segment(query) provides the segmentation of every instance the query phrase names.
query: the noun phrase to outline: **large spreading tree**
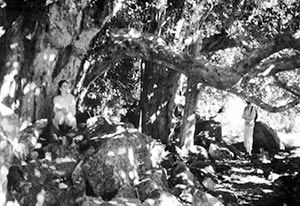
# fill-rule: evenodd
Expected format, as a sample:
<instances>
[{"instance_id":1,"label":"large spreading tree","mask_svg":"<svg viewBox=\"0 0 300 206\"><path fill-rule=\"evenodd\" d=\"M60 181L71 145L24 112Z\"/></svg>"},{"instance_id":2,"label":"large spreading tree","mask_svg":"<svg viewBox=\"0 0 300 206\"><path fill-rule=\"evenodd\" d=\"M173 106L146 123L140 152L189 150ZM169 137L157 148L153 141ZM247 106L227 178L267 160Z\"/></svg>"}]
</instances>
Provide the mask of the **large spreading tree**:
<instances>
[{"instance_id":1,"label":"large spreading tree","mask_svg":"<svg viewBox=\"0 0 300 206\"><path fill-rule=\"evenodd\" d=\"M113 0L23 0L5 1L1 0L1 38L0 101L15 111L22 121L27 120L33 122L41 118L51 118L52 99L55 94L58 81L65 78L71 82L74 93L81 104L90 87L112 69L126 60L132 62L123 68L137 65L141 75L141 94L139 100L141 111L141 123L142 131L167 143L169 138L173 112L175 107L174 98L178 90L180 73L187 77L187 84L185 90L185 104L182 128L180 134L182 146L187 149L192 146L196 118L195 113L200 86L208 86L231 92L240 96L250 98L260 107L271 112L281 111L298 106L300 91L298 85L300 37L299 22L300 8L295 0L257 1L232 0L228 1L219 0L185 1L179 0L131 1ZM10 13L13 7L16 12Z\"/></svg>"}]
</instances>

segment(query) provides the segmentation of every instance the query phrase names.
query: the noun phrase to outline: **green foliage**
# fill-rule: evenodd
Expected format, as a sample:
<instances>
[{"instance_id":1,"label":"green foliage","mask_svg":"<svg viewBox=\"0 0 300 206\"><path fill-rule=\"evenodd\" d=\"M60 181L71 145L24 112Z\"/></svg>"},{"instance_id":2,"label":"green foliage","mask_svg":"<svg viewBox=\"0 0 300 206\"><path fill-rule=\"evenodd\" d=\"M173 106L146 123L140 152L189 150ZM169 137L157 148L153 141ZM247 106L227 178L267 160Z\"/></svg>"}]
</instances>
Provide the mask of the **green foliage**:
<instances>
[{"instance_id":1,"label":"green foliage","mask_svg":"<svg viewBox=\"0 0 300 206\"><path fill-rule=\"evenodd\" d=\"M121 9L106 26L106 31L113 31L113 29L128 28L134 28L140 31L152 33L156 31L158 37L162 38L168 46L173 46L182 51L190 51L190 45L195 44L198 37L208 41L211 46L215 43L213 37L219 35L225 40L220 42L220 48L214 51L203 52L200 54L212 63L230 68L235 65L248 55L256 48L268 42L274 37L279 34L287 31L294 32L299 29L299 16L300 8L297 4L297 1L277 0L265 1L253 1L231 0L227 1L221 0L199 1L167 1L167 5L161 4L157 4L151 1L136 1L132 0L123 2ZM299 79L294 77L298 75L298 71L279 72L276 76L268 75L262 75L258 72L252 75L249 81L241 88L246 96L253 96L259 98L264 102L274 106L284 105L293 99L295 95L278 85L277 77L286 84L296 88ZM120 94L124 94L125 86L120 83L118 73L117 69L108 81L102 79L96 82L102 90L101 98L108 97L112 99L108 93L111 92L114 97L123 99L118 103L125 104L121 101L127 101ZM107 36L101 34L94 44L91 57L101 61L110 55L109 51L105 52L98 51L107 49L100 46L107 40ZM219 97L224 95L224 92L214 91L205 87L201 92L200 101L209 102L213 102L218 101ZM282 59L291 57L294 54L288 53L279 53L265 59L261 62L257 62L258 68L267 67L267 62L274 63ZM231 44L225 44L224 41L231 41ZM95 1L99 6L101 1ZM111 90L108 88L116 88L116 90ZM216 99L210 101L211 97ZM106 102L110 104L111 100ZM101 90L97 88L96 91Z\"/></svg>"},{"instance_id":2,"label":"green foliage","mask_svg":"<svg viewBox=\"0 0 300 206\"><path fill-rule=\"evenodd\" d=\"M126 109L134 102L139 99L140 84L140 71L136 64L132 60L126 59L116 64L113 69L108 70L108 72L96 79L94 83L90 87L88 92L84 100L84 108L91 112L95 115L110 115L111 117L115 117L120 118L120 115L126 113Z\"/></svg>"},{"instance_id":3,"label":"green foliage","mask_svg":"<svg viewBox=\"0 0 300 206\"><path fill-rule=\"evenodd\" d=\"M228 66L233 66L233 65L244 57L243 54L243 49L242 49L239 47L235 47L231 48L228 48L223 50L219 50L215 52L215 53L211 55L210 60L215 64L223 65Z\"/></svg>"},{"instance_id":4,"label":"green foliage","mask_svg":"<svg viewBox=\"0 0 300 206\"><path fill-rule=\"evenodd\" d=\"M291 1L273 0L271 1L233 1L232 4L228 3L224 3L224 1L219 1L214 10L215 11L210 18L210 20L215 21L222 22L223 28L228 29L231 36L235 38L248 36L247 40L248 39L253 41L264 42L269 40L277 34L282 32L286 30L295 31L300 28L298 23L299 17L299 7L296 1Z\"/></svg>"},{"instance_id":5,"label":"green foliage","mask_svg":"<svg viewBox=\"0 0 300 206\"><path fill-rule=\"evenodd\" d=\"M111 24L115 27L122 28L135 28L139 30L139 29L143 27L143 22L146 17L147 19L148 13L148 7L145 7L145 5L139 4L134 0L129 0L131 1L127 1L121 6L123 7L122 12L118 12L113 20Z\"/></svg>"},{"instance_id":6,"label":"green foliage","mask_svg":"<svg viewBox=\"0 0 300 206\"><path fill-rule=\"evenodd\" d=\"M201 86L199 90L200 94L199 95L197 109L197 114L201 120L208 120L217 116L219 111L224 107L228 97L228 93L224 91L221 91L211 87Z\"/></svg>"}]
</instances>

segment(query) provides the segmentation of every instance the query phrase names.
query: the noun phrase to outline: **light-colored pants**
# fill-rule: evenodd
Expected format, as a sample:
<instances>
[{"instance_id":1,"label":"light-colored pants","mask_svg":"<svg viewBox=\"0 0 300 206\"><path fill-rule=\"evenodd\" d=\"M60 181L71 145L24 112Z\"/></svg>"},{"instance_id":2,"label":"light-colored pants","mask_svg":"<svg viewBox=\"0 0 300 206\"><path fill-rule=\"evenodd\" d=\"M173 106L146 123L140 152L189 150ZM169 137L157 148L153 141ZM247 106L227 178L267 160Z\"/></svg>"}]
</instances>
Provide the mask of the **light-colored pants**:
<instances>
[{"instance_id":1,"label":"light-colored pants","mask_svg":"<svg viewBox=\"0 0 300 206\"><path fill-rule=\"evenodd\" d=\"M250 123L245 123L244 126L244 146L248 154L252 154L253 138L254 123L248 124Z\"/></svg>"}]
</instances>

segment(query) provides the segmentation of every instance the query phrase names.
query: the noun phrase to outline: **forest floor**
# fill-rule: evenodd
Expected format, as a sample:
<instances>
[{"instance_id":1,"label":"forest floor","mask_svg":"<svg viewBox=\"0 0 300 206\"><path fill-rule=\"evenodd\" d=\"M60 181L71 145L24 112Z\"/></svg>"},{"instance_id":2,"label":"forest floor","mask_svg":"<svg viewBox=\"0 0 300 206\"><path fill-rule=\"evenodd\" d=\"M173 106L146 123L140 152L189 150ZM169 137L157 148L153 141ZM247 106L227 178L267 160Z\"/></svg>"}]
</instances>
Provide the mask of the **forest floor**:
<instances>
[{"instance_id":1,"label":"forest floor","mask_svg":"<svg viewBox=\"0 0 300 206\"><path fill-rule=\"evenodd\" d=\"M227 176L222 174L223 179L221 184L222 189L229 191L236 196L239 205L260 205L259 200L263 197L268 196L272 196L274 192L273 190L272 181L265 178L262 170L254 167L250 159L242 159L240 160L233 160L227 163L231 168L232 173Z\"/></svg>"},{"instance_id":2,"label":"forest floor","mask_svg":"<svg viewBox=\"0 0 300 206\"><path fill-rule=\"evenodd\" d=\"M289 187L289 185L282 185L277 182L278 178L285 176L289 178L293 178L293 174L289 174L288 172L280 174L273 173L270 167L270 161L266 159L247 157L243 157L239 159L221 161L223 162L220 164L225 164L230 167L230 172L225 174L218 174L221 176L221 180L219 184L218 183L219 190L229 192L235 196L239 205L245 206L247 205L260 206L295 205L295 200L292 200L292 203L286 203L284 199L288 198L288 194L281 193L287 188L287 193L292 192L294 188L292 186L296 183L292 183Z\"/></svg>"}]
</instances>

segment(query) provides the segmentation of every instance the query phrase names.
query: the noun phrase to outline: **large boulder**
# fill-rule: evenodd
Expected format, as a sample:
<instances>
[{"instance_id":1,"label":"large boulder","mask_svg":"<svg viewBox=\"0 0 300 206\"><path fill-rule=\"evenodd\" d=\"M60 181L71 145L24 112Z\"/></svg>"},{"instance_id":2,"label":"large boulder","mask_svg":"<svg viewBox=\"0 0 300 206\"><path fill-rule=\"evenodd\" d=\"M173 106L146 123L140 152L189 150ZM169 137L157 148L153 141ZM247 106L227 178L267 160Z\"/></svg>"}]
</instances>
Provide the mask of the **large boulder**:
<instances>
[{"instance_id":1,"label":"large boulder","mask_svg":"<svg viewBox=\"0 0 300 206\"><path fill-rule=\"evenodd\" d=\"M8 177L8 183L7 187L9 200L17 200L20 205L32 206L39 205L50 205L65 206L76 205L76 201L84 195L85 191L85 182L81 177L80 171L77 167L79 160L76 156L76 151L70 147L68 153L58 153L65 155L55 157L52 152L47 152L46 158L33 160L23 166L19 165L14 165L10 167ZM61 146L57 146L58 150L66 150Z\"/></svg>"},{"instance_id":2,"label":"large boulder","mask_svg":"<svg viewBox=\"0 0 300 206\"><path fill-rule=\"evenodd\" d=\"M183 205L175 196L168 192L164 191L158 196L160 197L156 198L150 198L146 199L143 203L143 206L170 206L168 205L175 206L181 206Z\"/></svg>"},{"instance_id":3,"label":"large boulder","mask_svg":"<svg viewBox=\"0 0 300 206\"><path fill-rule=\"evenodd\" d=\"M47 126L48 121L46 120L48 119L39 119L41 120L37 120L34 124L30 124L20 132L20 137L18 143L18 147L20 148L24 148L23 151L21 150L18 154L18 156L20 159L24 159L29 158L29 154L31 159L35 159L32 157L34 156L33 152L35 149L39 149L41 148L41 144L38 144L39 138L42 133Z\"/></svg>"},{"instance_id":4,"label":"large boulder","mask_svg":"<svg viewBox=\"0 0 300 206\"><path fill-rule=\"evenodd\" d=\"M0 173L0 205L4 205L6 200L6 190L7 180L6 175L8 174L10 165L13 161L14 155L17 151L15 145L17 145L19 134L20 123L19 118L11 109L4 105L5 104L0 103Z\"/></svg>"},{"instance_id":5,"label":"large boulder","mask_svg":"<svg viewBox=\"0 0 300 206\"><path fill-rule=\"evenodd\" d=\"M273 184L277 186L275 189L276 198L274 198L270 205L300 205L300 174L299 172L296 176L292 175L284 176L279 177Z\"/></svg>"},{"instance_id":6,"label":"large boulder","mask_svg":"<svg viewBox=\"0 0 300 206\"><path fill-rule=\"evenodd\" d=\"M214 159L217 160L232 159L234 157L234 153L230 151L227 147L225 147L220 144L215 143L211 143L209 147L208 152L209 156Z\"/></svg>"},{"instance_id":7,"label":"large boulder","mask_svg":"<svg viewBox=\"0 0 300 206\"><path fill-rule=\"evenodd\" d=\"M137 189L138 191L139 197L142 202L149 198L153 198L154 199L159 197L162 192L162 188L159 187L156 182L150 179L146 179L142 181L137 185Z\"/></svg>"},{"instance_id":8,"label":"large boulder","mask_svg":"<svg viewBox=\"0 0 300 206\"><path fill-rule=\"evenodd\" d=\"M177 163L177 165L173 168L172 168L169 175L168 182L169 188L173 190L172 194L176 195L174 196L179 196L183 194L188 193L195 187L194 183L196 180L195 176L193 174L186 164L182 161L181 161Z\"/></svg>"},{"instance_id":9,"label":"large boulder","mask_svg":"<svg viewBox=\"0 0 300 206\"><path fill-rule=\"evenodd\" d=\"M261 148L268 151L273 154L279 151L281 145L280 140L278 136L274 130L263 122L256 122L255 124L253 136L253 152L255 153L259 153Z\"/></svg>"},{"instance_id":10,"label":"large boulder","mask_svg":"<svg viewBox=\"0 0 300 206\"><path fill-rule=\"evenodd\" d=\"M216 197L215 197L207 192L202 191L197 189L193 195L193 201L192 206L200 206L204 205L209 206L224 206L224 204Z\"/></svg>"},{"instance_id":11,"label":"large boulder","mask_svg":"<svg viewBox=\"0 0 300 206\"><path fill-rule=\"evenodd\" d=\"M137 131L137 129L120 126L116 128L116 132L101 137L107 140L97 148L98 152L91 156L83 165L83 171L87 180L93 191L98 196L100 196L107 200L111 199L115 196L122 185L126 184L133 185L139 181L141 174L144 174L152 168L151 159L151 154L149 150L151 142L151 138Z\"/></svg>"}]
</instances>

